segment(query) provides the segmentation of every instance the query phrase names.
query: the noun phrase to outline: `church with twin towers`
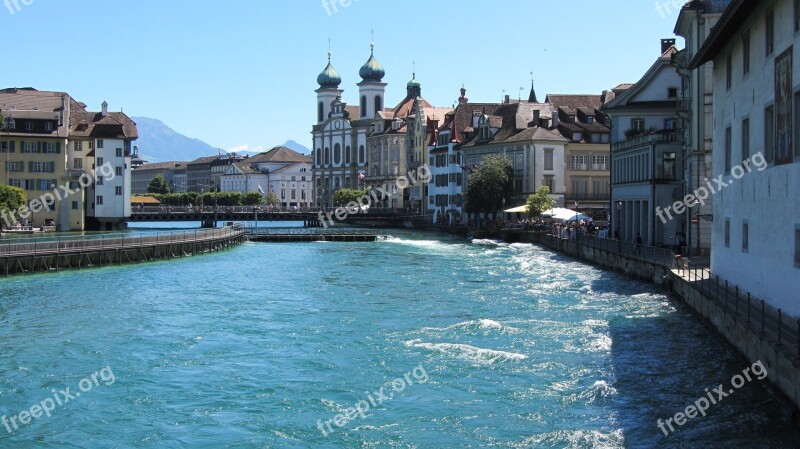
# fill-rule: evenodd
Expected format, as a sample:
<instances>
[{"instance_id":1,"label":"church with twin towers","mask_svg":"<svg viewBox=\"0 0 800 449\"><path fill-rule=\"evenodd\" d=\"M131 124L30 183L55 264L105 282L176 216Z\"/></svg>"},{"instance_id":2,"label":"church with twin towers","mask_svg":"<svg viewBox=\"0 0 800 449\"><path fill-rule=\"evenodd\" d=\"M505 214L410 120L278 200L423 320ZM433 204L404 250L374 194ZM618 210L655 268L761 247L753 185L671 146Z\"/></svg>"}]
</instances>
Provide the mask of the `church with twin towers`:
<instances>
[{"instance_id":1,"label":"church with twin towers","mask_svg":"<svg viewBox=\"0 0 800 449\"><path fill-rule=\"evenodd\" d=\"M341 189L363 189L373 186L388 187L392 195L371 207L400 208L422 208L426 194L425 186L420 185L406 189L397 189L396 182L397 178L422 165L427 159L427 148L426 132L429 125L428 121L438 115L440 121L450 109L434 108L421 97L421 86L414 76L407 84L405 97L392 109L385 106L386 83L382 81L386 72L375 56L375 44L371 43L369 57L359 70L358 105L348 105L343 99L342 78L333 66L329 51L327 65L317 78L316 122L312 127L313 144L312 148L314 189L312 200L316 206L334 207L333 195Z\"/></svg>"}]
</instances>

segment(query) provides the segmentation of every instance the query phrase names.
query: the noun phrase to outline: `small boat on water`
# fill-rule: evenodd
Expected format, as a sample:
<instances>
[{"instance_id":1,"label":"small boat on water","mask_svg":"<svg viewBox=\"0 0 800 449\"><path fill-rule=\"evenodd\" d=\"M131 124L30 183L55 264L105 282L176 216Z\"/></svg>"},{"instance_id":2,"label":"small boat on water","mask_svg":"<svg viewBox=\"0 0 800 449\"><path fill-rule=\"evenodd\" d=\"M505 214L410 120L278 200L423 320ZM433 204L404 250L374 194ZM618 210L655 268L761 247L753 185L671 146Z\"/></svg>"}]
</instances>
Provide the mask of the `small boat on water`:
<instances>
[{"instance_id":1,"label":"small boat on water","mask_svg":"<svg viewBox=\"0 0 800 449\"><path fill-rule=\"evenodd\" d=\"M35 228L31 226L16 225L16 226L6 229L1 232L11 234L32 234L42 232L42 228Z\"/></svg>"}]
</instances>

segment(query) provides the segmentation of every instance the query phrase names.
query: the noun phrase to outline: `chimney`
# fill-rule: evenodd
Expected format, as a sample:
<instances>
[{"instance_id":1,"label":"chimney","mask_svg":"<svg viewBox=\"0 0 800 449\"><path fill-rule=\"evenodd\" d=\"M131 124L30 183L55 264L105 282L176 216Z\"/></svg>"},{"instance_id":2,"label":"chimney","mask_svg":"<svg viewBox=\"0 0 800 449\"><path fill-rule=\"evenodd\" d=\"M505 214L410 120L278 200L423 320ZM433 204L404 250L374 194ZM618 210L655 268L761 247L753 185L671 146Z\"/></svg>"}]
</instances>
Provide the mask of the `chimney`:
<instances>
[{"instance_id":1,"label":"chimney","mask_svg":"<svg viewBox=\"0 0 800 449\"><path fill-rule=\"evenodd\" d=\"M504 104L509 104L510 100L510 96L509 95L505 95L504 98Z\"/></svg>"},{"instance_id":2,"label":"chimney","mask_svg":"<svg viewBox=\"0 0 800 449\"><path fill-rule=\"evenodd\" d=\"M661 39L661 54L662 54L668 50L668 49L676 44L676 39L674 38L669 38L667 39Z\"/></svg>"},{"instance_id":3,"label":"chimney","mask_svg":"<svg viewBox=\"0 0 800 449\"><path fill-rule=\"evenodd\" d=\"M108 115L108 103L105 101L104 101L101 106L102 106L102 110L101 115L105 117L106 116Z\"/></svg>"}]
</instances>

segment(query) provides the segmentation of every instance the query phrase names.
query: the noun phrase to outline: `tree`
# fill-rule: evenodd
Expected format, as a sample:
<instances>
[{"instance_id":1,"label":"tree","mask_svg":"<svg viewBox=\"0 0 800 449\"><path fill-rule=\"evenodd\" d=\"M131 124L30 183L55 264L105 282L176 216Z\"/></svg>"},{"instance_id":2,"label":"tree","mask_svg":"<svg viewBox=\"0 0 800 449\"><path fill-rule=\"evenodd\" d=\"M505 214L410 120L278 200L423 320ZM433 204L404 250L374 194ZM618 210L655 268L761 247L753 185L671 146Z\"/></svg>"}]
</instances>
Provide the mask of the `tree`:
<instances>
[{"instance_id":1,"label":"tree","mask_svg":"<svg viewBox=\"0 0 800 449\"><path fill-rule=\"evenodd\" d=\"M464 197L466 213L476 213L493 214L496 219L496 212L503 207L504 203L511 199L514 193L513 176L513 167L509 159L501 155L492 155L485 157L479 168L468 176Z\"/></svg>"},{"instance_id":2,"label":"tree","mask_svg":"<svg viewBox=\"0 0 800 449\"><path fill-rule=\"evenodd\" d=\"M256 192L250 192L245 194L242 201L244 206L252 206L257 205L262 203L263 197L262 193Z\"/></svg>"},{"instance_id":3,"label":"tree","mask_svg":"<svg viewBox=\"0 0 800 449\"><path fill-rule=\"evenodd\" d=\"M162 174L157 174L150 182L147 188L147 193L165 194L169 194L169 189Z\"/></svg>"},{"instance_id":4,"label":"tree","mask_svg":"<svg viewBox=\"0 0 800 449\"><path fill-rule=\"evenodd\" d=\"M529 196L526 203L527 209L527 214L530 216L534 216L539 217L541 213L550 209L552 204L550 196L550 190L548 186L542 186L533 194Z\"/></svg>"},{"instance_id":5,"label":"tree","mask_svg":"<svg viewBox=\"0 0 800 449\"><path fill-rule=\"evenodd\" d=\"M276 206L280 203L278 198L276 194L272 191L270 191L267 196L267 204L271 206Z\"/></svg>"},{"instance_id":6,"label":"tree","mask_svg":"<svg viewBox=\"0 0 800 449\"><path fill-rule=\"evenodd\" d=\"M0 215L3 219L0 219L0 228L4 225L9 226L16 216L21 207L27 205L27 200L25 192L23 189L6 185L0 185Z\"/></svg>"},{"instance_id":7,"label":"tree","mask_svg":"<svg viewBox=\"0 0 800 449\"><path fill-rule=\"evenodd\" d=\"M368 194L368 190L341 189L334 193L333 198L334 203L338 206L344 206L351 202L354 202L358 203L361 197Z\"/></svg>"}]
</instances>

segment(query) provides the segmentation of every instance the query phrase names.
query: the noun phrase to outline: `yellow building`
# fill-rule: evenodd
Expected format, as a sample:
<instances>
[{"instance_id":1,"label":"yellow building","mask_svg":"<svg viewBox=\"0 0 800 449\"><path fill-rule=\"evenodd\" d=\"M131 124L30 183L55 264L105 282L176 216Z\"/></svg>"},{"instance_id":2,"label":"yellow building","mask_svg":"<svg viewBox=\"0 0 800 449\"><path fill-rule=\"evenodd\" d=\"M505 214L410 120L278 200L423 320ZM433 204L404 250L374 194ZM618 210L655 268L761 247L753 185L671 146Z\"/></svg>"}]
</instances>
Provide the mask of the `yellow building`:
<instances>
[{"instance_id":1,"label":"yellow building","mask_svg":"<svg viewBox=\"0 0 800 449\"><path fill-rule=\"evenodd\" d=\"M86 228L87 204L85 191L93 188L97 178L94 169L94 144L97 139L91 132L80 132L92 128L95 114L87 112L83 104L77 102L64 92L38 91L32 88L16 89L0 89L0 111L4 118L0 133L0 152L5 169L2 173L1 183L22 188L26 194L29 205L19 211L18 216L23 223L39 227L51 224L61 231L81 231ZM136 138L135 123L119 112L114 119L121 123L119 129L125 129L127 143ZM5 228L11 224L2 222Z\"/></svg>"}]
</instances>

